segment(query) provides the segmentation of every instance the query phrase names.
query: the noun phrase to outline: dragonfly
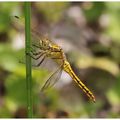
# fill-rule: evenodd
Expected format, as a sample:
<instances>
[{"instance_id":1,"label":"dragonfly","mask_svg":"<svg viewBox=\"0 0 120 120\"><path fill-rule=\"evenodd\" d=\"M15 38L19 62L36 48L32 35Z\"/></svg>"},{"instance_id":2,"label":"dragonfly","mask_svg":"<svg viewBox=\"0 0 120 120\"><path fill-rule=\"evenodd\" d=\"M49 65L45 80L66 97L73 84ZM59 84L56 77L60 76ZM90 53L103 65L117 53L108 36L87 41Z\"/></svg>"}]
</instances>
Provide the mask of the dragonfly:
<instances>
[{"instance_id":1,"label":"dragonfly","mask_svg":"<svg viewBox=\"0 0 120 120\"><path fill-rule=\"evenodd\" d=\"M31 56L31 58L39 62L34 66L38 67L44 62L46 58L50 58L51 59L56 63L57 63L58 67L54 72L47 80L41 89L41 91L43 91L49 87L53 86L59 79L61 75L62 71L64 71L70 75L71 77L77 84L88 97L88 98L94 102L96 101L95 98L95 96L93 94L81 80L77 76L74 72L68 60L67 59L65 54L63 50L59 45L54 42L48 37L39 33L40 32L36 31L32 28L31 29L31 35L33 40L34 38L34 41L31 46L31 51L28 53L27 54ZM35 42L36 41L38 42Z\"/></svg>"}]
</instances>

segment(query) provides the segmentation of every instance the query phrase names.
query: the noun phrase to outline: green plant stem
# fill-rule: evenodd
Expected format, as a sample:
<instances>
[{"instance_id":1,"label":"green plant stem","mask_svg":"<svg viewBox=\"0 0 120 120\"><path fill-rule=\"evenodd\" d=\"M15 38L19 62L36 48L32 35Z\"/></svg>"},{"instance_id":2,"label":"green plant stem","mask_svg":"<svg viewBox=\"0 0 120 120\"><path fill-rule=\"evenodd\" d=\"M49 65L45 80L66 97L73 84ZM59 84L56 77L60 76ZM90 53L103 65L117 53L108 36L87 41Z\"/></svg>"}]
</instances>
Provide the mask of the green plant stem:
<instances>
[{"instance_id":1,"label":"green plant stem","mask_svg":"<svg viewBox=\"0 0 120 120\"><path fill-rule=\"evenodd\" d=\"M26 54L26 77L27 91L27 104L28 118L32 118L33 114L33 110L32 99L33 94L32 96L32 81L31 66L31 58L30 56ZM31 41L31 37L29 36L31 36L30 29L30 15L31 3L29 2L25 2L25 52L28 53L30 52Z\"/></svg>"}]
</instances>

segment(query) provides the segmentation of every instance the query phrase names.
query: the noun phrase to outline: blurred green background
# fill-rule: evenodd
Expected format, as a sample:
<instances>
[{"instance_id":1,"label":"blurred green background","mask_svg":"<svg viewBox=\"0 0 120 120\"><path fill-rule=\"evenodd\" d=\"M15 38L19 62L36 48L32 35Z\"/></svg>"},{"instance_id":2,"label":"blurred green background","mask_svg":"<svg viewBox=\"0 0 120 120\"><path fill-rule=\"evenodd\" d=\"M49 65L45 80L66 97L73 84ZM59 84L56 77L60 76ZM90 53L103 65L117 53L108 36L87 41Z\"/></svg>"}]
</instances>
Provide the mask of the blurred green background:
<instances>
[{"instance_id":1,"label":"blurred green background","mask_svg":"<svg viewBox=\"0 0 120 120\"><path fill-rule=\"evenodd\" d=\"M92 91L96 97L96 103L92 103L80 89L70 77L66 76L68 74L63 73L60 80L55 86L47 90L44 94L40 95L40 88L42 84L46 79L49 73L44 69L33 69L33 91L34 117L37 118L120 118L120 21L120 2L38 2L32 2L31 17L32 24L34 28L42 33L47 33L55 42L61 46L66 54L69 61L73 69L78 76ZM13 21L11 18L16 15L24 18L24 3L20 2L0 2L0 118L27 118L26 99L26 93L25 68L24 64L19 63L19 60L24 57L24 42L23 37L21 32L16 31Z\"/></svg>"}]
</instances>

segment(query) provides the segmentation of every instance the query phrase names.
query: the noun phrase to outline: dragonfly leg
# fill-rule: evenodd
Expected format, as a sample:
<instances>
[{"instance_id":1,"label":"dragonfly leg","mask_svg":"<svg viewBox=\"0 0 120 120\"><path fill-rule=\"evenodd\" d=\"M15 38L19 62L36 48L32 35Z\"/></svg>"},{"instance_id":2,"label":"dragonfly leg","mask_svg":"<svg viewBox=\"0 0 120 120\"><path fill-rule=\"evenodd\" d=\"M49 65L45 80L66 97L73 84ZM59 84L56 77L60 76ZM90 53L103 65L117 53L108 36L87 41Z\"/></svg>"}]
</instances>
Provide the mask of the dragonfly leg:
<instances>
[{"instance_id":1,"label":"dragonfly leg","mask_svg":"<svg viewBox=\"0 0 120 120\"><path fill-rule=\"evenodd\" d=\"M41 56L45 54L46 53L41 53L40 55L36 57L34 54L28 53L26 54L28 55L34 59L34 60L38 60Z\"/></svg>"},{"instance_id":2,"label":"dragonfly leg","mask_svg":"<svg viewBox=\"0 0 120 120\"><path fill-rule=\"evenodd\" d=\"M32 51L30 52L34 55L38 55L41 54L41 51L36 52Z\"/></svg>"},{"instance_id":3,"label":"dragonfly leg","mask_svg":"<svg viewBox=\"0 0 120 120\"><path fill-rule=\"evenodd\" d=\"M41 47L34 44L31 45L37 48L39 48Z\"/></svg>"},{"instance_id":4,"label":"dragonfly leg","mask_svg":"<svg viewBox=\"0 0 120 120\"><path fill-rule=\"evenodd\" d=\"M45 55L42 59L36 66L40 66L43 62L44 61L46 56Z\"/></svg>"},{"instance_id":5,"label":"dragonfly leg","mask_svg":"<svg viewBox=\"0 0 120 120\"><path fill-rule=\"evenodd\" d=\"M53 57L50 59L63 59L61 57L59 58Z\"/></svg>"},{"instance_id":6,"label":"dragonfly leg","mask_svg":"<svg viewBox=\"0 0 120 120\"><path fill-rule=\"evenodd\" d=\"M43 51L36 51L31 45L31 53L34 55L38 55Z\"/></svg>"}]
</instances>

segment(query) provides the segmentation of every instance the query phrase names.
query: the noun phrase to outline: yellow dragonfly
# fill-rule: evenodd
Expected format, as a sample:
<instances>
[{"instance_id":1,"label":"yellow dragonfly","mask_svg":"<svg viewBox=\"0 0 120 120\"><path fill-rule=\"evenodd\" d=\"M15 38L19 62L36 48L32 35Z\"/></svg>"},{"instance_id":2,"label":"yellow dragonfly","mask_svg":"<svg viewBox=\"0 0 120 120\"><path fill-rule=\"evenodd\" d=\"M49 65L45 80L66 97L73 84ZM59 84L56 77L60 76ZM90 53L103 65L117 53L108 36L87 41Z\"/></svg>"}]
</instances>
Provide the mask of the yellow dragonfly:
<instances>
[{"instance_id":1,"label":"yellow dragonfly","mask_svg":"<svg viewBox=\"0 0 120 120\"><path fill-rule=\"evenodd\" d=\"M28 54L35 60L39 61L40 62L35 65L35 66L39 66L43 63L46 58L49 58L56 62L59 66L56 70L49 78L45 83L41 89L41 91L42 91L49 87L54 85L59 79L62 71L63 70L68 73L71 77L84 92L89 98L91 100L94 102L95 102L95 98L93 94L85 85L77 76L72 69L70 64L67 59L64 53L62 48L58 45L52 41L46 36L42 35L37 31L36 32L33 28L31 31L33 41L35 41L32 44L31 48L31 52L30 53L26 53ZM55 74L58 77L54 78Z\"/></svg>"},{"instance_id":2,"label":"yellow dragonfly","mask_svg":"<svg viewBox=\"0 0 120 120\"><path fill-rule=\"evenodd\" d=\"M56 83L59 78L61 74L59 74L57 78L55 79L53 79L53 76L58 73L59 73L63 70L68 73L71 77L77 84L85 93L89 98L95 102L95 98L93 94L84 84L76 75L72 69L69 62L68 61L64 53L62 48L58 45L52 41L46 36L44 36L33 30L32 31L32 36L34 36L34 38L39 40L39 44L32 44L32 47L36 47L37 49L37 51L33 50L32 49L30 54L29 54L33 59L37 60L42 57L43 57L36 66L40 66L45 59L48 58L49 58L55 61L59 66L57 70L53 73L45 83L41 90L42 90L42 91L50 86L51 86ZM54 80L54 82L52 81Z\"/></svg>"}]
</instances>

